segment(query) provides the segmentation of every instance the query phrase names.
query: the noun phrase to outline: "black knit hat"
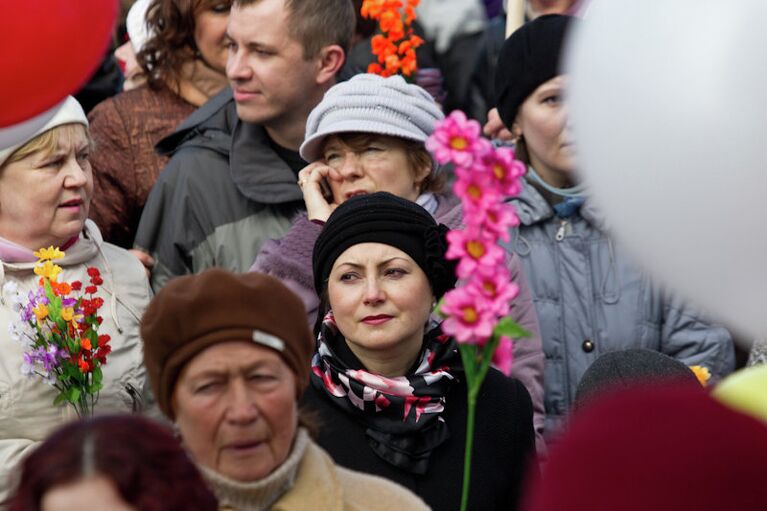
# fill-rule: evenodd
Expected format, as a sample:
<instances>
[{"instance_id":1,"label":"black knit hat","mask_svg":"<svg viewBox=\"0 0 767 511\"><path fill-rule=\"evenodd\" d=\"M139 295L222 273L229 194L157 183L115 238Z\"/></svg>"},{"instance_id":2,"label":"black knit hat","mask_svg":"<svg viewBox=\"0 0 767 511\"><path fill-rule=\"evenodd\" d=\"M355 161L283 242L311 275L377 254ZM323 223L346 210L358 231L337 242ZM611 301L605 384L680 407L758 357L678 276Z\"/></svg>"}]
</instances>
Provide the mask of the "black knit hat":
<instances>
[{"instance_id":1,"label":"black knit hat","mask_svg":"<svg viewBox=\"0 0 767 511\"><path fill-rule=\"evenodd\" d=\"M683 381L700 388L697 378L690 368L678 360L657 351L646 349L628 349L608 352L599 356L584 373L576 388L575 406L579 407L590 401L597 395L605 391L613 391L639 384L649 384L666 385L669 381L676 382Z\"/></svg>"},{"instance_id":2,"label":"black knit hat","mask_svg":"<svg viewBox=\"0 0 767 511\"><path fill-rule=\"evenodd\" d=\"M500 117L509 130L517 115L519 107L538 86L560 74L559 70L560 56L567 28L574 18L570 16L552 14L539 17L525 24L514 32L504 43L499 55L495 81L496 103Z\"/></svg>"},{"instance_id":3,"label":"black knit hat","mask_svg":"<svg viewBox=\"0 0 767 511\"><path fill-rule=\"evenodd\" d=\"M313 254L314 289L321 295L335 260L347 249L356 244L370 242L390 245L408 254L426 274L435 297L439 299L446 291L454 287L456 280L454 263L445 259L447 244L445 235L448 230L446 226L437 223L429 213L416 203L385 192L354 196L341 204L330 216L315 244Z\"/></svg>"}]
</instances>

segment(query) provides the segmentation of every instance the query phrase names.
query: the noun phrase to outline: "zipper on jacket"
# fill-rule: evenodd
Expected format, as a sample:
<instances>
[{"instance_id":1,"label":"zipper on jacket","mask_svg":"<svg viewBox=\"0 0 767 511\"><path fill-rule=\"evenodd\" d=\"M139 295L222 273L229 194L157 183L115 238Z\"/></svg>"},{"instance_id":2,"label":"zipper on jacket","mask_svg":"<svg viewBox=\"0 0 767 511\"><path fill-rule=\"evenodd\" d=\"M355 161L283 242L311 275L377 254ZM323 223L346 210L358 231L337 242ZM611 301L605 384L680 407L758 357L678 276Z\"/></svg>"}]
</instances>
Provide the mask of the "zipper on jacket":
<instances>
[{"instance_id":1,"label":"zipper on jacket","mask_svg":"<svg viewBox=\"0 0 767 511\"><path fill-rule=\"evenodd\" d=\"M568 224L568 220L562 218L561 223L561 224L555 236L556 241L562 241L565 237L565 232Z\"/></svg>"},{"instance_id":2,"label":"zipper on jacket","mask_svg":"<svg viewBox=\"0 0 767 511\"><path fill-rule=\"evenodd\" d=\"M132 409L133 413L142 411L144 407L142 398L140 392L131 384L129 383L125 385L125 389L131 398L132 402Z\"/></svg>"}]
</instances>

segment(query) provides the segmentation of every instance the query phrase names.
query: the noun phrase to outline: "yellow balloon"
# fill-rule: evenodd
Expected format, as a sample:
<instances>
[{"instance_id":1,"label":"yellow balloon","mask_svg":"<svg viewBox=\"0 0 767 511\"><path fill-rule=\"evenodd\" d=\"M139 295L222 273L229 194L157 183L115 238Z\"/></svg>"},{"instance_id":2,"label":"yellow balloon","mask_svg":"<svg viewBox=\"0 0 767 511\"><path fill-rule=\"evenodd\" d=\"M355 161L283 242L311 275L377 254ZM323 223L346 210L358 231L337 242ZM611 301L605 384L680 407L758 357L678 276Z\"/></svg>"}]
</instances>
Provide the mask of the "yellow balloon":
<instances>
[{"instance_id":1,"label":"yellow balloon","mask_svg":"<svg viewBox=\"0 0 767 511\"><path fill-rule=\"evenodd\" d=\"M743 369L732 374L717 384L712 393L715 398L727 405L737 410L767 422L767 365L758 365L749 368Z\"/></svg>"}]
</instances>

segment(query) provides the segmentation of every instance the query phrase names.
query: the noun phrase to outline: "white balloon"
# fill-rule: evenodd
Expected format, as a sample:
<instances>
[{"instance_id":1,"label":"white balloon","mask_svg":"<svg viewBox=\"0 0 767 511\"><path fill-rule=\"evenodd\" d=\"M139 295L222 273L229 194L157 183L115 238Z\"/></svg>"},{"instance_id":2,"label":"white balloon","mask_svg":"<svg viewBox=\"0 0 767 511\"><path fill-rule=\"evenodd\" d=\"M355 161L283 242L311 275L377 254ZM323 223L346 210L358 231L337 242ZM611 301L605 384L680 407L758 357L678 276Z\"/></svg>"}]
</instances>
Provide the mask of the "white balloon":
<instances>
[{"instance_id":1,"label":"white balloon","mask_svg":"<svg viewBox=\"0 0 767 511\"><path fill-rule=\"evenodd\" d=\"M571 76L568 101L578 150L579 171L609 222L612 234L630 249L640 263L662 281L738 331L763 338L767 333L767 159L767 65L764 58L767 53L767 2L756 0L725 2L718 0L593 0L588 17L573 34L566 61L566 70Z\"/></svg>"},{"instance_id":2,"label":"white balloon","mask_svg":"<svg viewBox=\"0 0 767 511\"><path fill-rule=\"evenodd\" d=\"M59 103L54 107L28 120L6 127L0 127L0 150L6 149L27 140L45 125L57 112L63 103Z\"/></svg>"}]
</instances>

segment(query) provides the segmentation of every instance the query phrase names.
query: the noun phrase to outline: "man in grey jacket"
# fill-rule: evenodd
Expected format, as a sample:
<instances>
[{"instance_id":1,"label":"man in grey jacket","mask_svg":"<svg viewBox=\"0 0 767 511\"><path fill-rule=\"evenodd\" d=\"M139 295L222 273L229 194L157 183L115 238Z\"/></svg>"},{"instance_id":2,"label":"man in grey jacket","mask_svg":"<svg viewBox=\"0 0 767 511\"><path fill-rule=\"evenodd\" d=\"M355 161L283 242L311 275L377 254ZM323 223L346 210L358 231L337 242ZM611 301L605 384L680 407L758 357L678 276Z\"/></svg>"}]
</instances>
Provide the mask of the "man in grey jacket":
<instances>
[{"instance_id":1,"label":"man in grey jacket","mask_svg":"<svg viewBox=\"0 0 767 511\"><path fill-rule=\"evenodd\" d=\"M280 237L286 232L295 213L303 207L302 193L296 183L298 172L305 164L296 151L304 138L305 123L309 113L333 84L350 45L355 21L352 5L348 0L235 0L232 6L227 33L230 45L227 73L231 87L213 98L194 113L171 135L158 144L157 150L172 157L149 195L137 232L135 248L152 255L152 286L156 293L170 278L215 266L242 272L248 269L265 240Z\"/></svg>"}]
</instances>

